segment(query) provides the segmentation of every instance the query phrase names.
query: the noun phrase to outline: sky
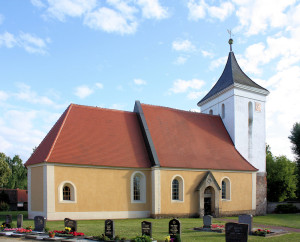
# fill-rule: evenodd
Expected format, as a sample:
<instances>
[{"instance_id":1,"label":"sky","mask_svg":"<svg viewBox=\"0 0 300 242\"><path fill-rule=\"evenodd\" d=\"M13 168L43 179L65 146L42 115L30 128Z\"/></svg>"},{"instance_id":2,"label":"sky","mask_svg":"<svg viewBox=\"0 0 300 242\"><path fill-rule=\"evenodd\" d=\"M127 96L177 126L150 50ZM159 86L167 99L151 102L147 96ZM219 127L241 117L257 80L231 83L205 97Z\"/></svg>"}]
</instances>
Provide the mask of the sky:
<instances>
[{"instance_id":1,"label":"sky","mask_svg":"<svg viewBox=\"0 0 300 242\"><path fill-rule=\"evenodd\" d=\"M266 142L270 145L273 155L284 155L293 160L295 158L291 151L291 144L288 137L294 123L300 121L300 1L292 0L234 0L230 1L206 0L35 0L0 0L0 151L11 157L17 154L25 162L70 103L132 111L136 99L143 103L163 106L185 110L199 110L197 103L211 88L222 74L229 51L228 41L230 37L227 30L231 30L234 43L232 47L238 62L242 69L251 79L269 90L266 107Z\"/></svg>"}]
</instances>

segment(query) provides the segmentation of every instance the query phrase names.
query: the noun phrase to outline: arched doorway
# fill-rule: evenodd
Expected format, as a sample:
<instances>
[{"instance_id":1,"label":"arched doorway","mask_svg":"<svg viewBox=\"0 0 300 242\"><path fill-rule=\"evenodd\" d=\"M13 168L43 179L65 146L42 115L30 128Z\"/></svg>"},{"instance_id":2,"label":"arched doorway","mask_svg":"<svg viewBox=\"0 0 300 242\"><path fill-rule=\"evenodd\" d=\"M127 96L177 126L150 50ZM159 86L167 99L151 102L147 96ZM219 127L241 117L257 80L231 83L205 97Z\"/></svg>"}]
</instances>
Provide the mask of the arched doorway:
<instances>
[{"instance_id":1,"label":"arched doorway","mask_svg":"<svg viewBox=\"0 0 300 242\"><path fill-rule=\"evenodd\" d=\"M213 188L211 187L207 187L204 192L204 215L212 215L213 213L212 205L213 203L212 198L213 200Z\"/></svg>"}]
</instances>

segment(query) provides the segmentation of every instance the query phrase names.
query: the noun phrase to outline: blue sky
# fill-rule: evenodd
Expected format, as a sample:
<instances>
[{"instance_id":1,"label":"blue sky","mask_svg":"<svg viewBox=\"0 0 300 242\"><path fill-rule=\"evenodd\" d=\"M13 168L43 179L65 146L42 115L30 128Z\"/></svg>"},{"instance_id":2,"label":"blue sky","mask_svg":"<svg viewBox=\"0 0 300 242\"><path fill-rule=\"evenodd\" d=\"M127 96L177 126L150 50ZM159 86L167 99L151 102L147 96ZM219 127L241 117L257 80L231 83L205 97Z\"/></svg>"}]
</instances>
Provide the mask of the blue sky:
<instances>
[{"instance_id":1,"label":"blue sky","mask_svg":"<svg viewBox=\"0 0 300 242\"><path fill-rule=\"evenodd\" d=\"M285 155L294 160L288 137L293 124L300 121L300 19L300 2L293 0L278 1L262 0L234 0L230 1L186 0L171 1L153 0L16 0L0 0L0 151L10 156L19 154L24 161L28 159L34 147L38 145L65 109L71 103L132 111L135 99L145 103L187 110L199 109L196 104L210 89L222 73L229 50L227 29L232 29L234 42L233 50L241 67L251 79L268 89L271 93L267 99L266 125L267 129L267 142L275 155Z\"/></svg>"}]
</instances>

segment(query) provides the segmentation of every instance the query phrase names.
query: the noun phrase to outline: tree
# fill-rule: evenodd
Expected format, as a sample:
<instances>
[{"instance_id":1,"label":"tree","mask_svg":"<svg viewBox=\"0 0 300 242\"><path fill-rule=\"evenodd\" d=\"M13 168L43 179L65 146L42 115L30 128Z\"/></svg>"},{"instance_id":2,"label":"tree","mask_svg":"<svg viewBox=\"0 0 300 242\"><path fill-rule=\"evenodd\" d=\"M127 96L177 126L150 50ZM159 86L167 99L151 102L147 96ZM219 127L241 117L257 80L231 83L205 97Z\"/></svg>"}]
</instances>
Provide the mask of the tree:
<instances>
[{"instance_id":1,"label":"tree","mask_svg":"<svg viewBox=\"0 0 300 242\"><path fill-rule=\"evenodd\" d=\"M12 172L12 175L9 177L7 185L7 188L14 189L18 188L21 189L27 189L27 170L22 161L18 155L15 155L12 160L9 156L8 158L7 156L6 161L7 162Z\"/></svg>"},{"instance_id":2,"label":"tree","mask_svg":"<svg viewBox=\"0 0 300 242\"><path fill-rule=\"evenodd\" d=\"M293 126L292 130L291 131L291 135L287 138L289 138L292 144L292 150L295 155L296 155L297 171L297 178L298 182L297 191L297 196L299 200L300 198L300 123L296 122Z\"/></svg>"},{"instance_id":3,"label":"tree","mask_svg":"<svg viewBox=\"0 0 300 242\"><path fill-rule=\"evenodd\" d=\"M4 188L3 187L8 183L9 178L11 175L11 171L8 164L7 163L5 158L6 158L5 154L4 153L0 153L0 187Z\"/></svg>"},{"instance_id":4,"label":"tree","mask_svg":"<svg viewBox=\"0 0 300 242\"><path fill-rule=\"evenodd\" d=\"M276 202L280 202L286 200L291 200L296 199L297 182L296 169L296 164L288 159L286 156L282 156L274 157L271 152L269 146L267 146L266 166L267 172L267 182L268 180L267 193L268 201Z\"/></svg>"},{"instance_id":5,"label":"tree","mask_svg":"<svg viewBox=\"0 0 300 242\"><path fill-rule=\"evenodd\" d=\"M299 164L300 160L300 123L296 122L293 126L292 130L291 131L291 135L287 138L289 138L292 144L292 150L295 155L296 155L296 159L298 162Z\"/></svg>"}]
</instances>

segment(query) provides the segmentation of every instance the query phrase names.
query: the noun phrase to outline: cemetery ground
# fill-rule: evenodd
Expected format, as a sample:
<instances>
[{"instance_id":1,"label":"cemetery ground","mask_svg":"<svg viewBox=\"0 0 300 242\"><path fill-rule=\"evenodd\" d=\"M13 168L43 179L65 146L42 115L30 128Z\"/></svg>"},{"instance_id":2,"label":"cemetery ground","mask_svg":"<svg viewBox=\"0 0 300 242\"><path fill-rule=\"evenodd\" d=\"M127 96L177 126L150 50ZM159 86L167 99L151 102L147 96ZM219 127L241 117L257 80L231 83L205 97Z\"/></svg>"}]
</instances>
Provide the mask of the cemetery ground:
<instances>
[{"instance_id":1,"label":"cemetery ground","mask_svg":"<svg viewBox=\"0 0 300 242\"><path fill-rule=\"evenodd\" d=\"M141 222L145 220L152 222L153 238L158 241L164 241L164 239L168 234L168 224L171 219L156 219L147 218L143 219L115 219L115 234L128 239L134 238L138 235L141 235ZM182 241L186 242L193 241L225 241L225 233L201 232L192 230L195 227L199 227L203 226L203 220L199 218L180 218L181 224ZM253 218L254 228L256 224L263 224L264 228L268 228L272 229L272 226L279 226L300 229L300 214L271 214L264 216L257 216ZM85 235L89 235L98 236L104 233L104 220L79 220L77 226L77 231L85 233ZM292 233L267 238L256 236L249 236L248 241L300 241L300 232L290 232ZM0 212L0 222L4 221L4 216L7 214L13 214L13 223L16 224L17 214L23 214L24 219L23 223L23 227L31 226L34 227L34 221L27 219L27 212L23 211L12 211L8 212ZM50 230L59 230L64 228L64 221L47 221L46 227ZM238 221L238 217L227 217L225 218L213 218L213 224L225 224L227 219ZM13 241L13 238L8 240Z\"/></svg>"}]
</instances>

